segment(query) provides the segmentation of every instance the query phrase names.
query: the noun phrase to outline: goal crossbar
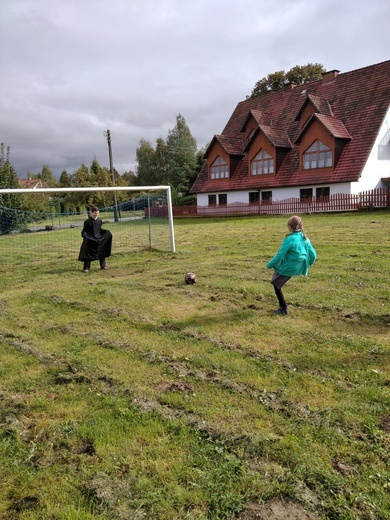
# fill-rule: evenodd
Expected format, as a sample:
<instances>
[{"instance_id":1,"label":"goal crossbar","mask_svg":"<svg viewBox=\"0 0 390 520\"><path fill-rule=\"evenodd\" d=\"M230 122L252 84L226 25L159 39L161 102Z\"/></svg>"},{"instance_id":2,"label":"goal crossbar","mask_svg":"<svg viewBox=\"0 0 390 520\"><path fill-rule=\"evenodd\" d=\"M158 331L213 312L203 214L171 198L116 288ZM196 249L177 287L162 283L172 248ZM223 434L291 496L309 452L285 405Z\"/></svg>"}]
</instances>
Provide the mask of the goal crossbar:
<instances>
[{"instance_id":1,"label":"goal crossbar","mask_svg":"<svg viewBox=\"0 0 390 520\"><path fill-rule=\"evenodd\" d=\"M175 245L175 241L173 221L173 216L171 192L171 186L160 185L162 186L144 186L132 187L128 186L100 187L95 186L87 187L75 187L71 188L67 187L51 188L24 188L0 189L0 194L43 193L66 193L73 192L110 191L114 192L119 191L147 192L154 191L161 191L165 190L167 193L167 204L169 224L170 240L171 253L176 253Z\"/></svg>"}]
</instances>

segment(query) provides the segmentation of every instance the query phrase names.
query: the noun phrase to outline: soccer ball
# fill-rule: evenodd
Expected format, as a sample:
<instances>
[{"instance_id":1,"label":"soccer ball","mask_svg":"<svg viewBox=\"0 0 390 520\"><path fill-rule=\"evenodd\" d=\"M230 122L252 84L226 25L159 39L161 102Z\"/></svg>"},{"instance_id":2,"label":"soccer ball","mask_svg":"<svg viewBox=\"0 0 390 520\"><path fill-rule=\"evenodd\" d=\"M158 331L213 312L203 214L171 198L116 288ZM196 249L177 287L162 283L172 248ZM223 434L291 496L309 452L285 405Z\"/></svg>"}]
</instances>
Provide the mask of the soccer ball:
<instances>
[{"instance_id":1,"label":"soccer ball","mask_svg":"<svg viewBox=\"0 0 390 520\"><path fill-rule=\"evenodd\" d=\"M190 272L185 275L185 283L188 284L194 284L196 281L196 275L194 273Z\"/></svg>"}]
</instances>

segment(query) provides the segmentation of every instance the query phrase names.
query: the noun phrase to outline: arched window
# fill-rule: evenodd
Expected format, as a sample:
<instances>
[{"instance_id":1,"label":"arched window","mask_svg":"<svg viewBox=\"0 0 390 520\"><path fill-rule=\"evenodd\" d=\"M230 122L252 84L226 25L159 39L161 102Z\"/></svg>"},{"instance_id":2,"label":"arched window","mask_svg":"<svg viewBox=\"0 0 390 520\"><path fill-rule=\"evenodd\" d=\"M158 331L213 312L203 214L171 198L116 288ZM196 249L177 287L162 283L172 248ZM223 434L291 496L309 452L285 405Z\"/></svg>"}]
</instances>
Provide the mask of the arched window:
<instances>
[{"instance_id":1,"label":"arched window","mask_svg":"<svg viewBox=\"0 0 390 520\"><path fill-rule=\"evenodd\" d=\"M253 158L251 165L251 175L258 175L274 173L274 160L271 155L262 150Z\"/></svg>"},{"instance_id":2,"label":"arched window","mask_svg":"<svg viewBox=\"0 0 390 520\"><path fill-rule=\"evenodd\" d=\"M320 141L316 140L306 151L303 155L303 169L313 169L331 167L333 164L333 157L332 150L330 149Z\"/></svg>"},{"instance_id":3,"label":"arched window","mask_svg":"<svg viewBox=\"0 0 390 520\"><path fill-rule=\"evenodd\" d=\"M219 179L228 178L229 176L228 166L227 162L223 160L219 155L212 164L210 168L210 179Z\"/></svg>"}]
</instances>

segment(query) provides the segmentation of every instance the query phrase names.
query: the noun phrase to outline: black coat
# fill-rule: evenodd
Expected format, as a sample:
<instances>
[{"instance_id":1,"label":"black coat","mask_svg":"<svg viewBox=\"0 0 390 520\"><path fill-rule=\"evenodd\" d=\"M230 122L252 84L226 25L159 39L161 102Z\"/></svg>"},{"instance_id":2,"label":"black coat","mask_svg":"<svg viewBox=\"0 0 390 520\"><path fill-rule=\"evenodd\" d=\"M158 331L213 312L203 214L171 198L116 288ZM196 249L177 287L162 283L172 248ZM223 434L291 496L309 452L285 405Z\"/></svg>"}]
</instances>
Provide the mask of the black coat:
<instances>
[{"instance_id":1,"label":"black coat","mask_svg":"<svg viewBox=\"0 0 390 520\"><path fill-rule=\"evenodd\" d=\"M80 250L78 261L84 261L103 260L111 255L112 239L111 231L102 229L103 222L100 218L94 219L90 216L84 223L83 229L81 233L83 240Z\"/></svg>"}]
</instances>

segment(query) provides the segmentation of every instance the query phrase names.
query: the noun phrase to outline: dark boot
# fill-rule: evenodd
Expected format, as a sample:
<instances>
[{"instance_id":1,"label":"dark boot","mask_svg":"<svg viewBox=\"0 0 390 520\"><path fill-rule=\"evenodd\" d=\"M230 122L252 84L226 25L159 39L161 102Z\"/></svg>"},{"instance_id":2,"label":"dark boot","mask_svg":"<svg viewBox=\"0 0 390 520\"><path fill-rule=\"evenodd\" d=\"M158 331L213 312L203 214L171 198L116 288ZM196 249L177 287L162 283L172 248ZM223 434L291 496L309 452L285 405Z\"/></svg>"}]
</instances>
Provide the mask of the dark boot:
<instances>
[{"instance_id":1,"label":"dark boot","mask_svg":"<svg viewBox=\"0 0 390 520\"><path fill-rule=\"evenodd\" d=\"M274 311L274 314L279 315L288 315L288 311L287 307L283 308L280 308Z\"/></svg>"},{"instance_id":2,"label":"dark boot","mask_svg":"<svg viewBox=\"0 0 390 520\"><path fill-rule=\"evenodd\" d=\"M274 287L275 293L277 297L279 303L279 307L280 308L273 312L275 312L275 314L284 315L288 315L288 311L287 307L282 290L275 286Z\"/></svg>"}]
</instances>

